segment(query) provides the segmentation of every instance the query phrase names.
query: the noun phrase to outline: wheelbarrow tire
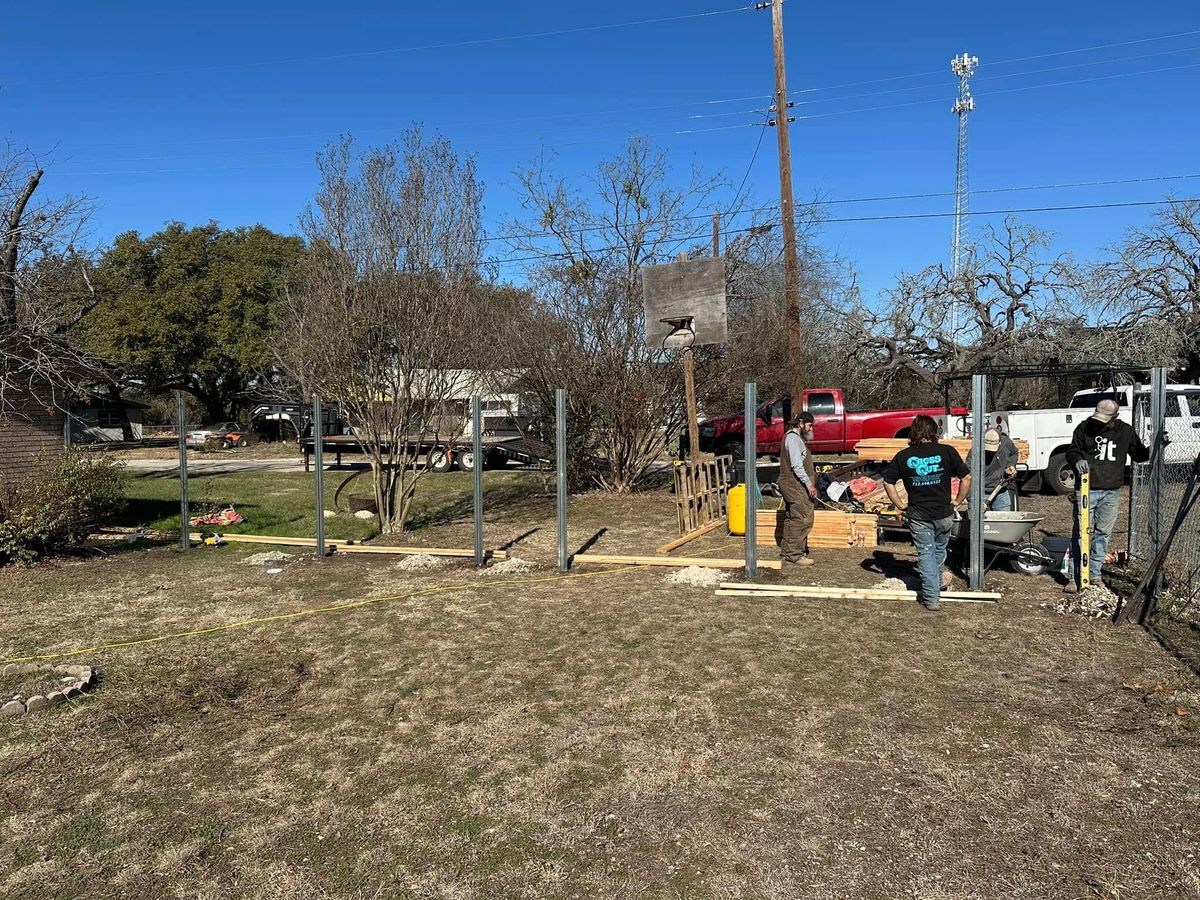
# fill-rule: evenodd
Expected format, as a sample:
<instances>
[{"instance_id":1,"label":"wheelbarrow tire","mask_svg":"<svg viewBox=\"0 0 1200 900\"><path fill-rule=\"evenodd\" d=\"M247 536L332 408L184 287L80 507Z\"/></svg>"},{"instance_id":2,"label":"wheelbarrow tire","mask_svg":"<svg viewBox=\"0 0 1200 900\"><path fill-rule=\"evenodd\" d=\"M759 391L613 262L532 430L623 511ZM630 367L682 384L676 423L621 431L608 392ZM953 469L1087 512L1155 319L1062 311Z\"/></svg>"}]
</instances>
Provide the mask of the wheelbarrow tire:
<instances>
[{"instance_id":1,"label":"wheelbarrow tire","mask_svg":"<svg viewBox=\"0 0 1200 900\"><path fill-rule=\"evenodd\" d=\"M1040 543L1026 542L1012 547L1009 563L1012 570L1018 574L1033 576L1043 575L1051 566L1048 561L1049 553L1046 547Z\"/></svg>"}]
</instances>

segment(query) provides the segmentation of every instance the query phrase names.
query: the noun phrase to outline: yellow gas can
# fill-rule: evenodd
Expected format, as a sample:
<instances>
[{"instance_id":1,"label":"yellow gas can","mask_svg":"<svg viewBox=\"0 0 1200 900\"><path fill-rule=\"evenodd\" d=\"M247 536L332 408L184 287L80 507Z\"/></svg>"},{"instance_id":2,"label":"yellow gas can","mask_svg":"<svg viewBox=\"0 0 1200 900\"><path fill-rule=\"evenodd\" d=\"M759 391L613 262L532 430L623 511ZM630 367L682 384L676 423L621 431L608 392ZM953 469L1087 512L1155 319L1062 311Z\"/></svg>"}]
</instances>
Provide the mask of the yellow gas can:
<instances>
[{"instance_id":1,"label":"yellow gas can","mask_svg":"<svg viewBox=\"0 0 1200 900\"><path fill-rule=\"evenodd\" d=\"M730 488L727 497L728 519L728 527L731 534L744 535L746 526L746 483L740 483Z\"/></svg>"}]
</instances>

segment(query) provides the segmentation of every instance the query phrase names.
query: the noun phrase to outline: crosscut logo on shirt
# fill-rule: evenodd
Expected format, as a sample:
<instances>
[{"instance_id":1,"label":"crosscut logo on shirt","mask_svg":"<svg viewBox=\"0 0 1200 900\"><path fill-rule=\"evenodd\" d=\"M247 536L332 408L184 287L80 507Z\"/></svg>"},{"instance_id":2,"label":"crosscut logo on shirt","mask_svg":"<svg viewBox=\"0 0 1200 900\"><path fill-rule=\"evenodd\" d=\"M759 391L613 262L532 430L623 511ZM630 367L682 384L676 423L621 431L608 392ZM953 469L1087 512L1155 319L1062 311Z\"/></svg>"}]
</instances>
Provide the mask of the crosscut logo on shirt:
<instances>
[{"instance_id":1,"label":"crosscut logo on shirt","mask_svg":"<svg viewBox=\"0 0 1200 900\"><path fill-rule=\"evenodd\" d=\"M941 455L921 457L910 457L907 461L907 466L915 472L912 481L912 486L929 486L941 483L943 471Z\"/></svg>"}]
</instances>

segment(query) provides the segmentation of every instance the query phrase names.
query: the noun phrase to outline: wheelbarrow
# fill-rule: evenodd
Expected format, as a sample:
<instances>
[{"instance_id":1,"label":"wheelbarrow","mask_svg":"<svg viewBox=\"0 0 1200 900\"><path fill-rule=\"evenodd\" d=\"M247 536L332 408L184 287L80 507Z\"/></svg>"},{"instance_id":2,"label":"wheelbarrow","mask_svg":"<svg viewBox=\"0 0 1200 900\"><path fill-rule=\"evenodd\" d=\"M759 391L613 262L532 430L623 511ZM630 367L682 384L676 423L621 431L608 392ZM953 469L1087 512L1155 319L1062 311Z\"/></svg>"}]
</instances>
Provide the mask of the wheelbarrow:
<instances>
[{"instance_id":1,"label":"wheelbarrow","mask_svg":"<svg viewBox=\"0 0 1200 900\"><path fill-rule=\"evenodd\" d=\"M992 554L992 562L986 567L991 568L998 559L1005 558L1014 572L1026 575L1040 575L1049 570L1055 561L1045 546L1028 539L1029 533L1044 518L1033 513L985 511L983 527L984 548ZM952 525L951 537L958 553L965 553L970 540L970 521L968 516L957 514Z\"/></svg>"}]
</instances>

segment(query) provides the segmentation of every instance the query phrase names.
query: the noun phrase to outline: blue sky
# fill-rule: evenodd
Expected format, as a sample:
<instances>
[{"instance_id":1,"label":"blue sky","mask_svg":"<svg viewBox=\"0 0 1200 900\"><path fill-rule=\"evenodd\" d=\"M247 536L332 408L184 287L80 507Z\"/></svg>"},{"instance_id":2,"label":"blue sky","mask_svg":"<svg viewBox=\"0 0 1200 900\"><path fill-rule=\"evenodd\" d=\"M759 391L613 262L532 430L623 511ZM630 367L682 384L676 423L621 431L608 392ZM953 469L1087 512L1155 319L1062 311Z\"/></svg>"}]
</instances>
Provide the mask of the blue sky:
<instances>
[{"instance_id":1,"label":"blue sky","mask_svg":"<svg viewBox=\"0 0 1200 900\"><path fill-rule=\"evenodd\" d=\"M703 101L771 94L770 12L742 11L635 26L406 52L374 52L732 9L738 0L691 0L651 6L629 2L413 3L212 2L199 6L129 1L115 4L63 4L48 21L46 7L26 3L9 10L0 43L0 133L48 159L47 192L88 194L97 200L96 236L103 240L123 230L153 231L169 219L290 229L315 187L314 151L344 131L364 142L386 142L416 120L449 136L460 151L476 153L486 187L487 225L494 229L517 210L512 171L544 148L557 153L564 174L580 175L620 148L632 130L651 135L667 149L681 174L695 161L740 183L758 138L752 101L712 104ZM1194 2L918 3L803 4L794 0L786 7L789 89L800 92L793 141L797 199L819 195L830 200L952 191L955 144L950 57L965 50L980 58L971 128L971 182L973 190L1200 173L1200 14ZM951 228L949 219L827 223L821 240L856 265L868 296L887 286L898 272L948 258ZM1166 195L1200 196L1200 178L1172 181L974 195L973 210L1154 200ZM1058 233L1056 247L1087 260L1151 214L1145 207L1032 214L1023 217ZM830 218L950 212L951 196L829 206ZM778 201L774 133L768 134L747 182L755 205ZM1061 52L1136 40L1094 52ZM680 131L739 125L687 135Z\"/></svg>"}]
</instances>

